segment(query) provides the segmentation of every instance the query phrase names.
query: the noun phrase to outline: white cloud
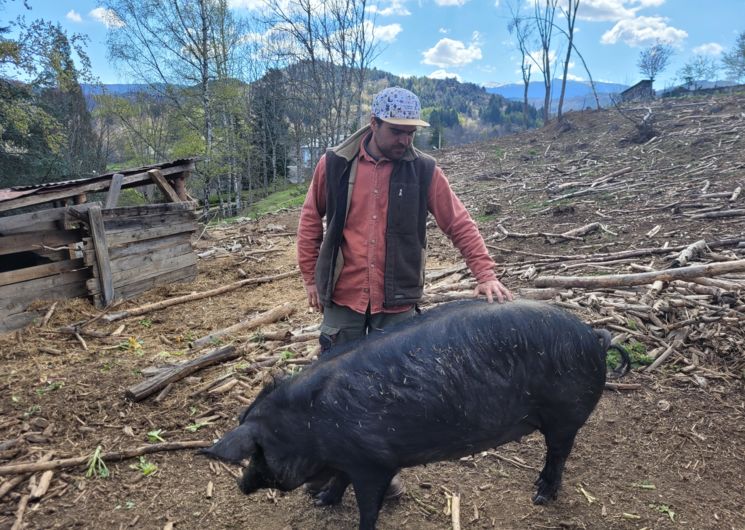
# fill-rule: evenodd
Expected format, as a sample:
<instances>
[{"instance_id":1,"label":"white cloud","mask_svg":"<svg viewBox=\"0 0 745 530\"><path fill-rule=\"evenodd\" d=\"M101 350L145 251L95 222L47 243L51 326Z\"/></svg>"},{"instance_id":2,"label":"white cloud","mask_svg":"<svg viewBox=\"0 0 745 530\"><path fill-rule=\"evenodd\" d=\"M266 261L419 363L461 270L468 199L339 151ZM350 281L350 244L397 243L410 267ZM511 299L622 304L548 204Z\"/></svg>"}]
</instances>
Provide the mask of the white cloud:
<instances>
[{"instance_id":1,"label":"white cloud","mask_svg":"<svg viewBox=\"0 0 745 530\"><path fill-rule=\"evenodd\" d=\"M539 69L532 69L532 72L537 72L541 71L543 67L542 62L543 51L539 49L530 52L525 58L525 65L531 64ZM557 55L556 50L549 50L549 55L548 59L552 70L557 63ZM534 58L535 60L531 59Z\"/></svg>"},{"instance_id":2,"label":"white cloud","mask_svg":"<svg viewBox=\"0 0 745 530\"><path fill-rule=\"evenodd\" d=\"M66 15L66 18L71 21L78 23L82 22L82 18L81 15L74 10L70 10Z\"/></svg>"},{"instance_id":3,"label":"white cloud","mask_svg":"<svg viewBox=\"0 0 745 530\"><path fill-rule=\"evenodd\" d=\"M477 43L472 43L467 47L463 42L454 40L447 38L443 38L433 47L423 53L423 63L437 66L442 68L463 66L477 60L482 58L481 50Z\"/></svg>"},{"instance_id":4,"label":"white cloud","mask_svg":"<svg viewBox=\"0 0 745 530\"><path fill-rule=\"evenodd\" d=\"M439 28L438 31L439 33L443 34L447 34L451 31L449 29L445 28Z\"/></svg>"},{"instance_id":5,"label":"white cloud","mask_svg":"<svg viewBox=\"0 0 745 530\"><path fill-rule=\"evenodd\" d=\"M89 12L89 16L102 23L108 28L121 28L126 24L117 16L113 10L107 9L102 7L98 7Z\"/></svg>"},{"instance_id":6,"label":"white cloud","mask_svg":"<svg viewBox=\"0 0 745 530\"><path fill-rule=\"evenodd\" d=\"M713 42L709 43L706 43L696 47L692 50L694 54L701 55L719 56L723 52L724 48L720 44Z\"/></svg>"},{"instance_id":7,"label":"white cloud","mask_svg":"<svg viewBox=\"0 0 745 530\"><path fill-rule=\"evenodd\" d=\"M453 78L460 82L462 82L461 76L455 73L449 72L443 69L439 69L426 76L431 79L444 79Z\"/></svg>"},{"instance_id":8,"label":"white cloud","mask_svg":"<svg viewBox=\"0 0 745 530\"><path fill-rule=\"evenodd\" d=\"M462 6L468 2L470 0L435 0L435 3L439 6L458 6L458 7Z\"/></svg>"},{"instance_id":9,"label":"white cloud","mask_svg":"<svg viewBox=\"0 0 745 530\"><path fill-rule=\"evenodd\" d=\"M395 23L394 24L384 25L383 26L377 25L372 26L372 35L374 35L375 39L385 42L394 42L397 36L402 30L401 24ZM367 21L366 24L370 24Z\"/></svg>"},{"instance_id":10,"label":"white cloud","mask_svg":"<svg viewBox=\"0 0 745 530\"><path fill-rule=\"evenodd\" d=\"M401 0L392 0L389 6L381 9L377 4L370 5L366 8L369 13L376 14L380 16L408 16L412 14L405 6ZM254 0L256 1L264 1L262 0ZM248 1L254 1L252 0L245 0Z\"/></svg>"},{"instance_id":11,"label":"white cloud","mask_svg":"<svg viewBox=\"0 0 745 530\"><path fill-rule=\"evenodd\" d=\"M640 46L652 43L658 41L672 45L678 45L689 35L686 31L669 26L666 18L656 16L654 17L642 17L620 20L609 30L601 36L601 43L606 44L614 44L621 40L631 46Z\"/></svg>"},{"instance_id":12,"label":"white cloud","mask_svg":"<svg viewBox=\"0 0 745 530\"><path fill-rule=\"evenodd\" d=\"M646 7L658 7L664 4L666 0L637 0L630 2L632 3L640 4L638 5L643 8Z\"/></svg>"},{"instance_id":13,"label":"white cloud","mask_svg":"<svg viewBox=\"0 0 745 530\"><path fill-rule=\"evenodd\" d=\"M665 3L665 0L582 0L579 6L578 14L578 18L592 21L616 21L635 17L638 11L650 7L658 7Z\"/></svg>"},{"instance_id":14,"label":"white cloud","mask_svg":"<svg viewBox=\"0 0 745 530\"><path fill-rule=\"evenodd\" d=\"M569 72L567 74L567 80L582 82L586 81L586 79L582 77Z\"/></svg>"},{"instance_id":15,"label":"white cloud","mask_svg":"<svg viewBox=\"0 0 745 530\"><path fill-rule=\"evenodd\" d=\"M594 21L615 21L626 18L630 18L635 15L635 11L626 7L624 0L585 0L580 3L577 15L579 19Z\"/></svg>"}]
</instances>

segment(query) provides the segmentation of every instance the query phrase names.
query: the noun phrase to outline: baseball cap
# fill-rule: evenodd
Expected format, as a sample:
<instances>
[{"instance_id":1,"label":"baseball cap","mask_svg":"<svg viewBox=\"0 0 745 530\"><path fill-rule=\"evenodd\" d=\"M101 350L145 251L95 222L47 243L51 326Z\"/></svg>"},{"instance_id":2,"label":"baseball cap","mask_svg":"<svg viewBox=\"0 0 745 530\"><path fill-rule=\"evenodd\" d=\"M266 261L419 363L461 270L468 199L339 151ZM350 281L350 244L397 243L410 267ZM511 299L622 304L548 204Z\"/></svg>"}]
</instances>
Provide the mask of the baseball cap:
<instances>
[{"instance_id":1,"label":"baseball cap","mask_svg":"<svg viewBox=\"0 0 745 530\"><path fill-rule=\"evenodd\" d=\"M394 125L408 125L428 127L429 123L420 119L421 107L419 99L413 92L400 87L390 87L381 91L374 96L372 104L372 116Z\"/></svg>"}]
</instances>

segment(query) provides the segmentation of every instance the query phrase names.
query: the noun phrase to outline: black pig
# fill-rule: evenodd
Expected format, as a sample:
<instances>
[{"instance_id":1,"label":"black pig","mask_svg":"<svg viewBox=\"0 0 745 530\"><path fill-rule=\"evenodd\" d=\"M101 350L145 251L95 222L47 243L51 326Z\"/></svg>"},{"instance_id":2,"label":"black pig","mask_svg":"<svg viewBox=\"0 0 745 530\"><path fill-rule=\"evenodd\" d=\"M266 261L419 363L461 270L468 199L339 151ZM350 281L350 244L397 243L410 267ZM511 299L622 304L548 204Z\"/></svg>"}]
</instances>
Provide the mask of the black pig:
<instances>
[{"instance_id":1,"label":"black pig","mask_svg":"<svg viewBox=\"0 0 745 530\"><path fill-rule=\"evenodd\" d=\"M235 463L251 458L238 485L246 495L264 487L289 491L308 481L334 477L329 487L318 497L321 504L338 503L350 481L355 490L360 516L360 530L373 530L389 482L399 469L469 455L515 440L537 429L545 436L547 451L545 465L538 478L533 502L541 505L556 497L575 436L590 415L602 393L606 377L606 352L611 342L608 331L596 331L567 312L545 304L524 301L501 304L474 301L445 304L378 335L340 347L299 374L265 387L241 417L239 426L203 452L208 456ZM628 354L621 352L627 369Z\"/></svg>"}]
</instances>

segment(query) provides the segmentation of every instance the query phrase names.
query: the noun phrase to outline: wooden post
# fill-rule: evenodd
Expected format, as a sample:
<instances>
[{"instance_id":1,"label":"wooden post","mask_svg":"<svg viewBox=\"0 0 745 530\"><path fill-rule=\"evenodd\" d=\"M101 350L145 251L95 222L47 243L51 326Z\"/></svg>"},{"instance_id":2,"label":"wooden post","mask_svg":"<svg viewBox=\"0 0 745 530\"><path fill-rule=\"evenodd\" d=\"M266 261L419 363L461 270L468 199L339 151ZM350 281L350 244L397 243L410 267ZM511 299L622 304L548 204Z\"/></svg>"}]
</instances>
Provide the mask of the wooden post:
<instances>
[{"instance_id":1,"label":"wooden post","mask_svg":"<svg viewBox=\"0 0 745 530\"><path fill-rule=\"evenodd\" d=\"M176 203L181 202L180 197L158 169L154 169L147 171L152 180L170 201Z\"/></svg>"},{"instance_id":2,"label":"wooden post","mask_svg":"<svg viewBox=\"0 0 745 530\"><path fill-rule=\"evenodd\" d=\"M174 181L174 187L177 194L181 201L188 201L189 199L185 184L186 179L189 175L190 171L183 171Z\"/></svg>"},{"instance_id":3,"label":"wooden post","mask_svg":"<svg viewBox=\"0 0 745 530\"><path fill-rule=\"evenodd\" d=\"M119 173L115 173L112 177L111 183L106 198L105 202L104 209L108 209L115 208L120 194L123 179L123 175Z\"/></svg>"},{"instance_id":4,"label":"wooden post","mask_svg":"<svg viewBox=\"0 0 745 530\"><path fill-rule=\"evenodd\" d=\"M95 252L99 278L103 306L107 307L114 301L114 290L108 248L100 206L97 205L90 208L88 212L90 230Z\"/></svg>"}]
</instances>

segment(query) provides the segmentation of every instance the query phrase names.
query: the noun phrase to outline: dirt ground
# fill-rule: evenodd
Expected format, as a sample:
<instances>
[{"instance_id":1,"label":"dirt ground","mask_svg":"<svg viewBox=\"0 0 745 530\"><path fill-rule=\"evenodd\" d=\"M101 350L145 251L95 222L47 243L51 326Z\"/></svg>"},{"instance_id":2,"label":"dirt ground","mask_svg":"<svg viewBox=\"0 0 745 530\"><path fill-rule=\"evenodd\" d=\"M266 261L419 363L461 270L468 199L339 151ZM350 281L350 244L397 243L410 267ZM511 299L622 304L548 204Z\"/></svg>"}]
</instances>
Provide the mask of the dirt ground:
<instances>
[{"instance_id":1,"label":"dirt ground","mask_svg":"<svg viewBox=\"0 0 745 530\"><path fill-rule=\"evenodd\" d=\"M567 466L558 500L544 508L530 504L534 481L543 464L544 444L539 434L465 459L403 470L407 493L381 510L379 529L452 529L447 497L459 493L461 528L538 529L745 529L745 293L738 291L725 319L695 322L685 343L654 373L636 369L622 381L641 385L637 390L607 391L580 434ZM743 208L743 196L727 203L736 187L745 183L745 94L654 103L655 134L639 145L628 140L637 132L632 122L612 110L569 113L565 124L435 154L487 239L505 284L513 290L532 287L535 275L590 275L638 272L633 265L663 269L678 252L651 254L628 260L563 264L537 255L575 256L689 244L697 240L745 239L745 217L694 218L686 208L702 210L712 203L730 209ZM189 341L290 301L297 309L287 320L262 328L261 332L312 329L320 315L308 311L298 275L107 324L100 319L84 328L83 342L58 329L98 315L87 299L60 302L47 325L0 336L0 466L34 461L51 451L56 458L90 455L99 446L105 451L125 450L154 442L153 431L165 441L212 440L236 425L236 415L260 389L270 370L252 364L278 351L287 352L271 370L286 369L311 357L316 343L256 342L256 331L230 338L246 352L239 359L201 371L177 383L162 401L127 402L123 391L144 379L143 370L192 358ZM111 476L86 478L85 465L57 470L45 498L27 507L21 527L34 529L69 528L217 529L228 528L295 530L356 527L358 514L351 489L338 507L316 508L304 492L240 494L233 477L240 469L212 463L186 449L107 464ZM121 310L250 278L292 271L296 267L294 241L298 210L208 229L195 244L199 252L217 251L201 260L198 281L159 288L114 309ZM456 251L434 225L430 230L429 269L435 271L462 263ZM28 479L0 499L0 528L12 528L21 497L28 492ZM589 322L608 315L580 289L571 290L577 313ZM620 184L601 192L558 198L626 167L631 170L611 181ZM554 239L529 233L558 233L598 221L605 228L577 239ZM623 325L649 350L658 344L631 312ZM745 258L745 243L715 249L719 260ZM204 384L231 375L239 382L227 391L208 393ZM629 304L641 299L648 286L624 290ZM625 111L639 121L648 109L643 104ZM684 320L689 309L680 308L666 318ZM432 284L462 279L457 273ZM729 279L742 282L745 273L733 273ZM11 477L0 475L0 489Z\"/></svg>"}]
</instances>

